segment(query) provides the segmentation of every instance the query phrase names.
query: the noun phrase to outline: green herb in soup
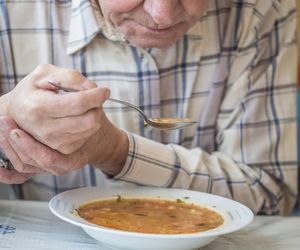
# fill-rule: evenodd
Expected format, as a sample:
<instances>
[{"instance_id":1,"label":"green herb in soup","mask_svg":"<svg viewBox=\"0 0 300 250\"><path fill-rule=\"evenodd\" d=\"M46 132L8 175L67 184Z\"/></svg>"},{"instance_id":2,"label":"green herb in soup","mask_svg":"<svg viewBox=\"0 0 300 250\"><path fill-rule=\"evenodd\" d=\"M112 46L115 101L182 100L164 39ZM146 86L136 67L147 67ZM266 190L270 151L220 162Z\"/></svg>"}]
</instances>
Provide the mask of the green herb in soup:
<instances>
[{"instance_id":1,"label":"green herb in soup","mask_svg":"<svg viewBox=\"0 0 300 250\"><path fill-rule=\"evenodd\" d=\"M223 224L223 220L222 216L213 210L193 204L186 203L179 199L175 201L158 199L125 198L118 196L117 199L102 200L93 202L80 206L77 212L79 216L94 224L105 227L127 231L156 234L173 234L194 233L209 230L217 227Z\"/></svg>"}]
</instances>

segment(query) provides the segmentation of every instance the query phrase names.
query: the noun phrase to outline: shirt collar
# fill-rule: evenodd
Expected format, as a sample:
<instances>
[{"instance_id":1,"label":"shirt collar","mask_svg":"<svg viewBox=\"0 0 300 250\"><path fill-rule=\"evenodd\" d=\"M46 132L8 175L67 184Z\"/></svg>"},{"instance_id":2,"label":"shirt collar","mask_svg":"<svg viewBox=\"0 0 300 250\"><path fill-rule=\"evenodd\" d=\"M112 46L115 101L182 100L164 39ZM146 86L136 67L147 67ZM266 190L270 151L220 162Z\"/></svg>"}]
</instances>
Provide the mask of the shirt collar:
<instances>
[{"instance_id":1,"label":"shirt collar","mask_svg":"<svg viewBox=\"0 0 300 250\"><path fill-rule=\"evenodd\" d=\"M70 23L69 35L67 49L67 54L72 54L87 46L100 32L109 39L115 41L125 41L121 33L117 32L113 25L106 21L103 17L97 0L72 0L72 7Z\"/></svg>"}]
</instances>

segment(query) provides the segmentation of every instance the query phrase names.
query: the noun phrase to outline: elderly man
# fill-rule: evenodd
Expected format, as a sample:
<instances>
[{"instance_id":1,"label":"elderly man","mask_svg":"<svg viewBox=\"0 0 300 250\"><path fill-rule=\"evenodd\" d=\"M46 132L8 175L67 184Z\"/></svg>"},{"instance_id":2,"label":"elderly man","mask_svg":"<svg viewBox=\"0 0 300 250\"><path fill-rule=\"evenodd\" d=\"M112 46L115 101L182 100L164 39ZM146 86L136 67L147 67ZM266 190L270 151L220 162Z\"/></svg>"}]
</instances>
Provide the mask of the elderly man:
<instances>
[{"instance_id":1,"label":"elderly man","mask_svg":"<svg viewBox=\"0 0 300 250\"><path fill-rule=\"evenodd\" d=\"M272 214L287 213L293 208L297 193L296 120L296 52L295 35L296 17L294 1L222 0L101 0L95 1L75 0L69 1L1 1L0 50L0 116L0 143L3 166L12 165L12 170L1 168L0 173L0 182L11 184L26 183L19 185L22 198L46 200L58 192L75 187L95 185L105 188L115 185L130 185L135 184L185 188L222 195L244 203L257 213ZM195 126L167 133L144 126L143 118L133 111L107 101L109 96L136 104L152 117L187 117L199 122ZM62 93L50 84L49 80L80 90L75 93Z\"/></svg>"}]
</instances>

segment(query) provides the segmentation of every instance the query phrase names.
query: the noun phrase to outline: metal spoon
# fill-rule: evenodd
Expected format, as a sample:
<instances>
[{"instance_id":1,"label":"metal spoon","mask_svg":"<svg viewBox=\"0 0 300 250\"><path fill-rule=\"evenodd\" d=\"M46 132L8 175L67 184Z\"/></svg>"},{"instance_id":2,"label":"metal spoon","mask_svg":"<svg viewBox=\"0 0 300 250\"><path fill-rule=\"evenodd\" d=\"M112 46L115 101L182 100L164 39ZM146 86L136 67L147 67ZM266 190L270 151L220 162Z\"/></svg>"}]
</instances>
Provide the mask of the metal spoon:
<instances>
[{"instance_id":1,"label":"metal spoon","mask_svg":"<svg viewBox=\"0 0 300 250\"><path fill-rule=\"evenodd\" d=\"M192 120L188 118L148 118L148 117L141 109L134 105L130 103L116 99L110 98L107 100L127 106L135 110L141 114L143 116L145 123L155 128L165 130L170 130L181 129L195 124L198 122ZM58 89L67 92L77 92L81 90L79 90L67 87L63 87L60 83L56 83L52 80L48 80L49 83Z\"/></svg>"}]
</instances>

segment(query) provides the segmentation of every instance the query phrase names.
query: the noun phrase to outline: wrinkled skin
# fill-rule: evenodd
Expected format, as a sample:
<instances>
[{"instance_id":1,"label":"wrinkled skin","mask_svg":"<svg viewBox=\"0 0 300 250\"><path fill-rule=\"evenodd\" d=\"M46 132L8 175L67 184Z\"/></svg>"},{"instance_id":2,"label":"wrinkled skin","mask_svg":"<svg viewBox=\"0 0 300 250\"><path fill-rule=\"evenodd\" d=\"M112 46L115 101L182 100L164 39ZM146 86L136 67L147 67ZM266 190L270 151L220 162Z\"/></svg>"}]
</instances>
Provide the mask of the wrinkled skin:
<instances>
[{"instance_id":1,"label":"wrinkled skin","mask_svg":"<svg viewBox=\"0 0 300 250\"><path fill-rule=\"evenodd\" d=\"M61 175L82 167L87 163L91 163L110 174L116 174L124 163L128 149L128 139L126 134L111 124L102 109L102 105L110 93L108 89L98 87L76 71L58 68L52 65L41 65L26 77L10 92L1 99L0 135L0 147L16 169L12 171L0 169L0 182L7 183L21 183L25 181L34 173L47 172L57 175ZM65 94L59 93L56 88L49 84L47 78L57 82L63 82L65 86L71 86L83 91Z\"/></svg>"},{"instance_id":2,"label":"wrinkled skin","mask_svg":"<svg viewBox=\"0 0 300 250\"><path fill-rule=\"evenodd\" d=\"M126 39L136 46L144 48L154 47L161 48L165 48L173 44L184 35L184 34L199 18L205 9L207 8L208 0L125 0L99 0L99 3L104 16L108 20L116 27L118 31L122 33Z\"/></svg>"}]
</instances>

